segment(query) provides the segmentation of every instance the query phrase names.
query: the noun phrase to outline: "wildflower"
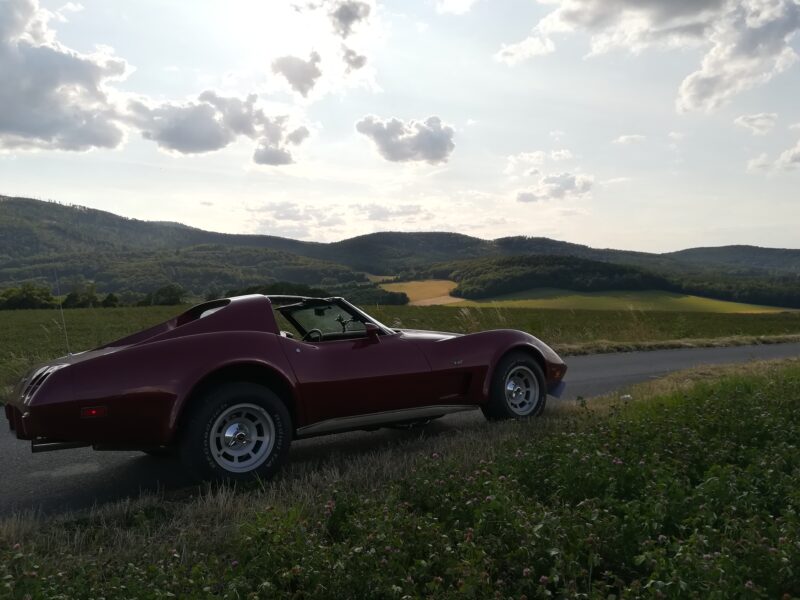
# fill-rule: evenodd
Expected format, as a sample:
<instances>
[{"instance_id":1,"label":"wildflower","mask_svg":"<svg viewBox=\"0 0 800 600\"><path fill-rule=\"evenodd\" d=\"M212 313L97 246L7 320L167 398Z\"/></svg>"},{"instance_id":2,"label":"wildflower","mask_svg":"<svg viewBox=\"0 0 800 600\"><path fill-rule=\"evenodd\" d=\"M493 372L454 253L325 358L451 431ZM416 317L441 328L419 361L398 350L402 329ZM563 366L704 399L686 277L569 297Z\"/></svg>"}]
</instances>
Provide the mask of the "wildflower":
<instances>
[{"instance_id":1,"label":"wildflower","mask_svg":"<svg viewBox=\"0 0 800 600\"><path fill-rule=\"evenodd\" d=\"M542 585L546 585L550 582L549 577L542 575L539 580L539 583Z\"/></svg>"},{"instance_id":2,"label":"wildflower","mask_svg":"<svg viewBox=\"0 0 800 600\"><path fill-rule=\"evenodd\" d=\"M529 577L531 574L531 569L526 567L526 568L523 569L522 574L523 577Z\"/></svg>"}]
</instances>

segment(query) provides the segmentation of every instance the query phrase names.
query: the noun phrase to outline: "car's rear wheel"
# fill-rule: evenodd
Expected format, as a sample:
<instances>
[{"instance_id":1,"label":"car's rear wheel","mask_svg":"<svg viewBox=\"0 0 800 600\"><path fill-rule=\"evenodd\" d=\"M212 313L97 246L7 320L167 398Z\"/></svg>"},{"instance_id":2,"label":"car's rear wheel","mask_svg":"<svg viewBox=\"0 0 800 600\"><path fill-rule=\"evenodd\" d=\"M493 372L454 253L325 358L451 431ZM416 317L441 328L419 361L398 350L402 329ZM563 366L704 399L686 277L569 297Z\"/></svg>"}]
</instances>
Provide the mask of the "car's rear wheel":
<instances>
[{"instance_id":1,"label":"car's rear wheel","mask_svg":"<svg viewBox=\"0 0 800 600\"><path fill-rule=\"evenodd\" d=\"M280 398L265 386L251 383L230 383L215 388L201 398L188 418L181 442L181 458L187 466L198 478L217 480L249 480L257 477L268 479L278 470L288 454L291 438L291 420L288 410Z\"/></svg>"},{"instance_id":2,"label":"car's rear wheel","mask_svg":"<svg viewBox=\"0 0 800 600\"><path fill-rule=\"evenodd\" d=\"M547 393L544 375L541 368L535 359L526 353L515 352L506 356L498 363L493 376L490 391L490 398L488 404L482 407L485 416L490 420L511 419L521 419L540 415L545 408Z\"/></svg>"}]
</instances>

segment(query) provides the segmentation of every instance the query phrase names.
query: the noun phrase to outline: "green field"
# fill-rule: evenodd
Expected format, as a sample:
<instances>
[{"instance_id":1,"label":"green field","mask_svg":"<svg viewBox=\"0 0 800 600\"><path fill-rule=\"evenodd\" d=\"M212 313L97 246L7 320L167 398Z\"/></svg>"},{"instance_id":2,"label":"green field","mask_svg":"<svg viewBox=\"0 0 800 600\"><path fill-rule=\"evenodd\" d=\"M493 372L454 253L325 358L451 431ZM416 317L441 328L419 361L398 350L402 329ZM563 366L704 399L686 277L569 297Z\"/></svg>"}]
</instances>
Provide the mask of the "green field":
<instances>
[{"instance_id":1,"label":"green field","mask_svg":"<svg viewBox=\"0 0 800 600\"><path fill-rule=\"evenodd\" d=\"M628 310L726 313L756 313L781 312L789 309L717 300L696 296L659 291L621 291L587 292L543 288L510 294L479 301L465 300L448 295L457 286L456 282L448 280L422 280L385 284L380 285L386 290L407 293L411 304L419 306L447 304L458 306L477 306L507 308L529 308L579 310L610 310L617 311Z\"/></svg>"},{"instance_id":2,"label":"green field","mask_svg":"<svg viewBox=\"0 0 800 600\"><path fill-rule=\"evenodd\" d=\"M721 344L765 341L751 338L758 336L800 336L800 312L749 314L727 313L565 310L476 306L364 306L365 310L389 326L450 331L463 333L502 328L520 329L534 334L564 353L579 353L608 350L623 350L680 340L684 342L716 340ZM0 400L10 387L32 364L67 354L60 313L56 310L0 311ZM183 307L156 307L105 309L74 309L64 311L71 351L75 352L92 348L167 319L183 311Z\"/></svg>"},{"instance_id":3,"label":"green field","mask_svg":"<svg viewBox=\"0 0 800 600\"><path fill-rule=\"evenodd\" d=\"M23 599L292 598L302 599L482 598L800 598L800 495L796 484L800 469L800 362L788 361L780 364L757 363L720 371L680 374L666 381L631 389L633 400L609 399L585 406L561 403L533 421L465 425L457 431L400 432L368 451L325 454L312 463L288 465L278 484L209 488L191 497L149 496L95 509L91 513L58 517L17 516L0 520L0 597Z\"/></svg>"}]
</instances>

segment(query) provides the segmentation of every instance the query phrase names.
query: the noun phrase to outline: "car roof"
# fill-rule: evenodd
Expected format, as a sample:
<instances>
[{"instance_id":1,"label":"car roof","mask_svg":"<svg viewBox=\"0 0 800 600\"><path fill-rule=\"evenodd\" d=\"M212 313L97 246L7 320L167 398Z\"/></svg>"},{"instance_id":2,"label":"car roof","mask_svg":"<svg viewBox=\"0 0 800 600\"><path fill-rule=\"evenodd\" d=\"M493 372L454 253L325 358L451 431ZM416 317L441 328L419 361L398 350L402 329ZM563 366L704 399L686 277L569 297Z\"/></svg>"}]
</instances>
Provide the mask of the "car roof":
<instances>
[{"instance_id":1,"label":"car roof","mask_svg":"<svg viewBox=\"0 0 800 600\"><path fill-rule=\"evenodd\" d=\"M314 297L290 295L266 295L272 304L278 306L285 306L295 304L305 303L312 304L316 302L322 303L325 302L331 302L342 299L339 297Z\"/></svg>"}]
</instances>

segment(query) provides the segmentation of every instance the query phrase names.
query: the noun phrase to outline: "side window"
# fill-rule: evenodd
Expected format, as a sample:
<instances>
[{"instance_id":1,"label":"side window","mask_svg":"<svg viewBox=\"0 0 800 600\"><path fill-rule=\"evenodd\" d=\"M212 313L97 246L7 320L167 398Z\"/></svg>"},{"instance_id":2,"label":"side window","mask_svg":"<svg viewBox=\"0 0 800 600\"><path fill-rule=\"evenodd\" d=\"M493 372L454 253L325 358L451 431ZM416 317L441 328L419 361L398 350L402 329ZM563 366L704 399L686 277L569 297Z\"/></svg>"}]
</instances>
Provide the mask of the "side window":
<instances>
[{"instance_id":1,"label":"side window","mask_svg":"<svg viewBox=\"0 0 800 600\"><path fill-rule=\"evenodd\" d=\"M331 334L339 334L351 332L364 332L366 328L363 322L354 319L352 315L339 306L332 304L311 306L293 312L292 317L307 331L318 328L324 335Z\"/></svg>"}]
</instances>

